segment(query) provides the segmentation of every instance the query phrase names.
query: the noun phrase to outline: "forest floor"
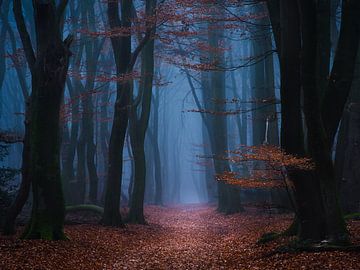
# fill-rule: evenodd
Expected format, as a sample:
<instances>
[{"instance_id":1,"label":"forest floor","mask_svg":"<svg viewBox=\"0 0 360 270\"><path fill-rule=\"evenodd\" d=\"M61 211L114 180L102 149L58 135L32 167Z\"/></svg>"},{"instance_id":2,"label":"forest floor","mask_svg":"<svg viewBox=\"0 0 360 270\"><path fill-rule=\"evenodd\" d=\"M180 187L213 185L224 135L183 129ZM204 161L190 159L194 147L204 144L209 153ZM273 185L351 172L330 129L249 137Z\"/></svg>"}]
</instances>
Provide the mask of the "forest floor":
<instances>
[{"instance_id":1,"label":"forest floor","mask_svg":"<svg viewBox=\"0 0 360 270\"><path fill-rule=\"evenodd\" d=\"M111 269L347 269L360 269L360 254L356 252L334 252L272 254L276 247L286 244L290 239L280 239L274 242L260 245L255 243L263 233L284 230L290 224L292 219L291 215L285 215L262 213L255 209L250 209L243 213L228 216L217 213L215 208L202 205L190 205L169 208L150 206L146 208L146 215L149 225L128 225L123 229L104 227L94 224L87 224L67 225L65 229L71 241L62 241L56 242L33 240L21 241L14 237L8 237L0 236L0 269ZM350 221L349 226L355 243L360 243L360 221Z\"/></svg>"}]
</instances>

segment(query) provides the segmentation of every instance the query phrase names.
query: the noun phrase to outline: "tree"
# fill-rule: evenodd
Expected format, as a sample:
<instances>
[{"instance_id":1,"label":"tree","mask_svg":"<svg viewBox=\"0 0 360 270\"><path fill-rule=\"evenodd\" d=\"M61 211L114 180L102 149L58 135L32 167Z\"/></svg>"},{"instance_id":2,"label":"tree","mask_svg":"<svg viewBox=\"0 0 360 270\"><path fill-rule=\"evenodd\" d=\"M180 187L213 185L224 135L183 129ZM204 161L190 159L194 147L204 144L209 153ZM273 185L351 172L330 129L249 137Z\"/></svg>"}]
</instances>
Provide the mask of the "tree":
<instances>
[{"instance_id":1,"label":"tree","mask_svg":"<svg viewBox=\"0 0 360 270\"><path fill-rule=\"evenodd\" d=\"M324 209L324 221L326 228L325 237L335 242L343 243L348 241L348 234L339 204L331 152L337 130L352 84L357 52L359 45L360 25L357 19L360 14L360 5L358 1L344 1L342 7L342 22L338 46L328 84L323 100L321 100L321 94L319 85L314 78L316 71L316 61L314 64L314 54L313 50L317 45L316 35L311 32L311 22L316 24L317 17L312 10L315 4L310 1L299 4L302 21L303 51L302 71L303 77L304 105L304 110L308 132L308 145L309 153L316 165L315 170L320 183L320 192Z\"/></svg>"},{"instance_id":2,"label":"tree","mask_svg":"<svg viewBox=\"0 0 360 270\"><path fill-rule=\"evenodd\" d=\"M359 23L354 23L359 15L359 5L353 1L344 1L342 8L342 24L340 34L339 43L329 81L325 91L323 89L326 64L322 66L323 70L318 69L319 59L325 56L319 55L318 45L325 40L317 32L313 31L314 25L323 25L322 19L319 19L318 5L326 3L316 3L310 0L294 2L280 1L280 18L281 32L274 31L275 37L280 54L282 122L281 139L284 150L289 153L300 156L308 155L313 159L315 166L314 174L303 174L296 172L291 174L295 187L295 194L299 217L299 235L301 239L321 240L327 239L337 243L347 242L348 238L346 229L338 203L331 153L336 132L350 89L354 68L354 63L359 41L358 35ZM268 1L269 11L273 10L272 15L272 24L274 29L278 20L276 9L270 9L276 5L276 1ZM305 124L301 121L301 88L304 94L304 104ZM302 134L304 124L306 125L306 142Z\"/></svg>"},{"instance_id":3,"label":"tree","mask_svg":"<svg viewBox=\"0 0 360 270\"><path fill-rule=\"evenodd\" d=\"M0 216L2 217L7 214L4 210L11 204L12 198L12 193L14 186L13 182L15 177L19 172L18 170L9 167L1 166L0 169L0 207L1 205ZM0 161L3 161L5 157L9 155L8 147L9 149L9 144L18 142L20 140L14 136L9 134L1 132L0 135ZM0 225L3 226L2 222ZM19 139L22 141L22 138Z\"/></svg>"},{"instance_id":4,"label":"tree","mask_svg":"<svg viewBox=\"0 0 360 270\"><path fill-rule=\"evenodd\" d=\"M123 163L122 158L125 137L128 124L128 109L127 107L130 103L130 82L125 80L117 83L117 93L114 110L114 117L109 144L108 174L107 176L104 212L102 223L105 225L118 226L122 225L122 221L119 210L119 206L121 191L121 183ZM112 36L111 41L115 60L117 76L121 76L130 71L129 66L131 58L131 35L123 36ZM124 27L131 28L131 7L132 1L121 1L121 20L119 16L119 7L118 2L109 1L107 11L110 28L114 31L117 28Z\"/></svg>"},{"instance_id":5,"label":"tree","mask_svg":"<svg viewBox=\"0 0 360 270\"><path fill-rule=\"evenodd\" d=\"M108 1L108 16L110 28L112 32L110 35L116 66L117 84L117 94L114 109L114 119L110 137L109 148L108 170L103 220L103 225L120 226L122 222L119 210L119 206L121 191L121 183L123 164L122 156L126 132L128 126L129 116L129 106L131 106L131 90L133 77L132 72L137 59L139 55L148 42L151 37L152 28L146 30L144 34L139 41L138 45L132 53L131 48L131 31L129 32L132 25L131 20L134 12L135 12L132 1L121 1L121 20L119 14L119 7L118 2Z\"/></svg>"},{"instance_id":6,"label":"tree","mask_svg":"<svg viewBox=\"0 0 360 270\"><path fill-rule=\"evenodd\" d=\"M227 161L219 161L216 157L222 154L228 147L227 136L227 121L220 115L209 115L210 127L211 127L209 131L212 152L214 159L215 174L219 174L225 171L230 171L230 167ZM220 20L224 17L222 5L222 1L218 1L210 11L214 17L221 16L219 21L215 20L208 24L209 46L214 49L209 55L208 61L220 67L224 65L224 53L220 47L224 33L223 25L225 23ZM204 97L205 103L211 102L214 104L210 104L210 111L217 112L225 111L224 104L220 101L225 100L225 72L219 69L209 72L208 82L210 88L204 91L209 91L210 93L209 97ZM241 210L240 197L238 190L235 188L220 182L218 184L218 210L228 214L237 212ZM218 9L215 11L216 6Z\"/></svg>"},{"instance_id":7,"label":"tree","mask_svg":"<svg viewBox=\"0 0 360 270\"><path fill-rule=\"evenodd\" d=\"M154 23L156 4L156 0L146 0L145 14L147 15L146 32L152 35L142 51L141 60L141 79L137 98L140 98L140 101L137 105L137 101L133 100L133 107L131 108L130 121L130 132L131 144L134 160L135 171L133 193L131 198L129 215L128 216L128 221L143 224L145 221L143 212L144 196L145 188L146 168L145 151L144 147L145 141L145 136L149 121L150 113L154 71L154 48L155 42L154 37L156 26L156 20ZM139 103L141 106L141 113L138 117L137 108Z\"/></svg>"},{"instance_id":8,"label":"tree","mask_svg":"<svg viewBox=\"0 0 360 270\"><path fill-rule=\"evenodd\" d=\"M14 13L17 26L24 49L25 54L32 78L31 110L30 123L30 155L31 159L29 172L32 177L32 188L33 194L32 215L22 237L29 239L36 238L41 239L58 240L66 238L63 229L65 211L60 172L60 110L68 68L72 35L68 36L64 41L62 37L62 17L68 1L62 1L57 5L52 1L33 1L36 36L36 53L35 53L27 30L22 12L22 0L14 0Z\"/></svg>"},{"instance_id":9,"label":"tree","mask_svg":"<svg viewBox=\"0 0 360 270\"><path fill-rule=\"evenodd\" d=\"M358 106L360 99L359 85L360 81L360 50L358 50L357 60L354 79L350 95L348 99L340 125L337 138L336 151L334 164L335 168L335 174L339 191L340 200L343 212L347 214L359 212L359 207L360 199L358 195L360 191L360 183L358 175L358 168L357 164L359 160L359 146L357 142L359 140L360 132L359 127L357 124L360 111Z\"/></svg>"},{"instance_id":10,"label":"tree","mask_svg":"<svg viewBox=\"0 0 360 270\"><path fill-rule=\"evenodd\" d=\"M7 30L8 35L11 42L12 51L12 55L10 57L13 63L17 73L22 92L23 97L25 102L25 117L24 121L25 129L24 139L21 141L23 144L22 165L21 168L21 183L17 193L15 199L7 210L3 227L3 233L6 235L15 234L15 220L18 215L22 209L27 200L29 196L31 184L31 180L29 172L30 156L30 131L29 127L31 108L31 104L26 77L26 69L19 60L17 53L16 40L14 32L9 23L6 17L2 13L2 20L4 28Z\"/></svg>"},{"instance_id":11,"label":"tree","mask_svg":"<svg viewBox=\"0 0 360 270\"><path fill-rule=\"evenodd\" d=\"M300 22L298 16L297 4L289 1L268 1L268 6L275 40L280 60L281 87L280 91L281 97L281 146L285 152L297 156L304 156L305 152L304 135L301 106L301 84L300 59L301 39L299 33ZM295 197L298 221L293 224L300 226L293 231L301 239L314 239L321 229L322 223L320 222L321 204L317 191L318 187L312 176L312 172L303 172L296 170L291 170L288 177L293 181L295 189Z\"/></svg>"}]
</instances>

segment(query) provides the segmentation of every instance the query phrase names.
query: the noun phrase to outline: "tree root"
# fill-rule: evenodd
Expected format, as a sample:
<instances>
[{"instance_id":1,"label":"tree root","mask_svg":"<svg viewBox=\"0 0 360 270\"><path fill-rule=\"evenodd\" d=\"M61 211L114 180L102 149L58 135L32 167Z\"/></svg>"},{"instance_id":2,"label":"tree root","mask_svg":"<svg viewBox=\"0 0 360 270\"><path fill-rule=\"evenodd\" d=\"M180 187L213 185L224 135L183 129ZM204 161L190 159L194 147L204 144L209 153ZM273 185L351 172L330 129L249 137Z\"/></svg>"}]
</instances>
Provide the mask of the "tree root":
<instances>
[{"instance_id":1,"label":"tree root","mask_svg":"<svg viewBox=\"0 0 360 270\"><path fill-rule=\"evenodd\" d=\"M257 244L264 244L275 240L279 238L284 235L284 233L270 232L271 233L267 233L263 234L257 242Z\"/></svg>"},{"instance_id":2,"label":"tree root","mask_svg":"<svg viewBox=\"0 0 360 270\"><path fill-rule=\"evenodd\" d=\"M284 231L279 233L280 232L272 232L263 234L257 242L257 244L264 244L278 239L284 236L295 236L297 232L298 228L298 222L296 218L295 218L289 227Z\"/></svg>"},{"instance_id":3,"label":"tree root","mask_svg":"<svg viewBox=\"0 0 360 270\"><path fill-rule=\"evenodd\" d=\"M313 253L320 252L329 252L333 251L350 252L360 252L360 245L338 245L329 243L324 241L319 243L310 243L306 241L298 241L288 244L290 245L281 246L277 248L273 251L262 256L262 258L265 258L280 254L298 253L305 252Z\"/></svg>"}]
</instances>

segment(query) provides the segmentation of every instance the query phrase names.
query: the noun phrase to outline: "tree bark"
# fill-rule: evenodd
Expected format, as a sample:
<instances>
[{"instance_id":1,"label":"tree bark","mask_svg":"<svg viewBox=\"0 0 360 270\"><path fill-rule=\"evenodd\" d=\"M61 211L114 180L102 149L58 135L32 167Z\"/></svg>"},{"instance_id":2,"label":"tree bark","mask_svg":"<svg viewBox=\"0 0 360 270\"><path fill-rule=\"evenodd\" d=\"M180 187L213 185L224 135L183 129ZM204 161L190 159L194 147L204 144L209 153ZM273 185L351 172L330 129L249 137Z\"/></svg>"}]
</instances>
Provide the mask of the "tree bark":
<instances>
[{"instance_id":1,"label":"tree bark","mask_svg":"<svg viewBox=\"0 0 360 270\"><path fill-rule=\"evenodd\" d=\"M62 100L69 62L70 52L69 48L72 40L71 36L63 41L59 23L61 14L53 2L45 3L38 1L33 1L36 35L37 52L35 56L22 14L22 4L20 0L14 0L14 12L18 28L32 76L32 87L30 141L30 161L29 172L32 180L33 202L31 218L23 234L22 238L33 239L39 239L58 240L66 238L63 230L65 210L60 173L60 108Z\"/></svg>"},{"instance_id":2,"label":"tree bark","mask_svg":"<svg viewBox=\"0 0 360 270\"><path fill-rule=\"evenodd\" d=\"M130 103L130 82L126 80L117 83L117 94L114 109L114 117L109 144L109 149L108 170L105 195L104 212L102 223L109 226L121 226L123 224L119 210L119 206L121 193L121 189L123 165L123 153L125 137L128 124L128 120L129 116L128 107ZM117 72L117 76L125 75L128 71L128 67L131 60L131 36L118 37L114 36L111 39ZM117 2L109 2L107 12L111 30L120 27L131 27L131 9L132 1L125 1L123 0L121 4L121 12L122 16L121 21L119 15L119 7Z\"/></svg>"},{"instance_id":3,"label":"tree bark","mask_svg":"<svg viewBox=\"0 0 360 270\"><path fill-rule=\"evenodd\" d=\"M280 50L281 94L281 147L288 153L298 156L305 156L305 151L303 129L301 106L301 81L300 58L301 43L299 10L296 2L292 1L282 0L280 4L281 38ZM289 170L288 173L295 186L296 214L298 216L299 224L298 235L300 239L321 239L322 229L321 215L322 211L318 195L319 188L316 180L315 182L312 173Z\"/></svg>"},{"instance_id":4,"label":"tree bark","mask_svg":"<svg viewBox=\"0 0 360 270\"><path fill-rule=\"evenodd\" d=\"M332 148L334 140L343 112L344 107L347 101L350 91L354 75L355 65L357 53L359 47L360 31L360 24L359 20L360 12L360 1L354 0L350 0L342 2L342 16L339 40L335 55L334 61L325 95L322 101L322 110L321 117L323 121L328 143L329 143L328 147Z\"/></svg>"},{"instance_id":5,"label":"tree bark","mask_svg":"<svg viewBox=\"0 0 360 270\"><path fill-rule=\"evenodd\" d=\"M312 29L317 23L316 5L313 0L299 2L300 15L301 19L302 47L302 83L304 95L304 112L306 121L308 137L308 152L315 165L314 173L320 184L320 194L324 211L324 225L322 239L324 238L337 243L346 243L348 240L348 234L341 210L338 202L334 172L328 138L326 136L326 129L322 121L320 108L321 92L321 86L318 81L317 64L317 57L318 35Z\"/></svg>"},{"instance_id":6,"label":"tree bark","mask_svg":"<svg viewBox=\"0 0 360 270\"><path fill-rule=\"evenodd\" d=\"M132 223L146 224L143 211L145 189L146 167L145 150L144 148L146 131L148 126L150 114L153 82L154 70L154 48L155 42L153 38L155 33L155 29L156 29L152 23L147 23L146 27L148 32L151 31L151 38L144 47L142 51L141 78L139 89L139 95L141 95L141 114L138 118L137 111L137 106L132 107L130 122L130 131L131 145L134 158L134 162L135 170L133 192L131 199L129 214L127 220ZM155 16L156 0L146 0L145 14L148 16Z\"/></svg>"}]
</instances>

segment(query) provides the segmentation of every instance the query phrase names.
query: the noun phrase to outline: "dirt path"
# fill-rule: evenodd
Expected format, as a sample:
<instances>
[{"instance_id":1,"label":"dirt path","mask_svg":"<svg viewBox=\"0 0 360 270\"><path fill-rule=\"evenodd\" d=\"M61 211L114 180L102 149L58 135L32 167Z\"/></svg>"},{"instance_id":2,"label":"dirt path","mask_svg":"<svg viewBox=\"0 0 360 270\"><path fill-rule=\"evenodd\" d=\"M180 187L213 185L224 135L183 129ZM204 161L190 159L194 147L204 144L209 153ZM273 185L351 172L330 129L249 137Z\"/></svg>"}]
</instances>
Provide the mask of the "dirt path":
<instances>
[{"instance_id":1,"label":"dirt path","mask_svg":"<svg viewBox=\"0 0 360 270\"><path fill-rule=\"evenodd\" d=\"M216 213L215 209L205 206L171 207L170 208L146 207L146 215L149 222L149 226L129 225L125 229L107 228L96 225L72 225L65 228L72 241L58 242L34 241L20 241L9 238L0 237L0 269L360 269L360 254L352 253L330 252L318 254L286 254L276 255L269 258L263 256L271 251L277 243L260 246L255 244L256 240L262 233L285 228L291 221L291 216L259 214L254 211L230 216L226 216ZM354 223L351 227L360 228L360 223Z\"/></svg>"}]
</instances>

